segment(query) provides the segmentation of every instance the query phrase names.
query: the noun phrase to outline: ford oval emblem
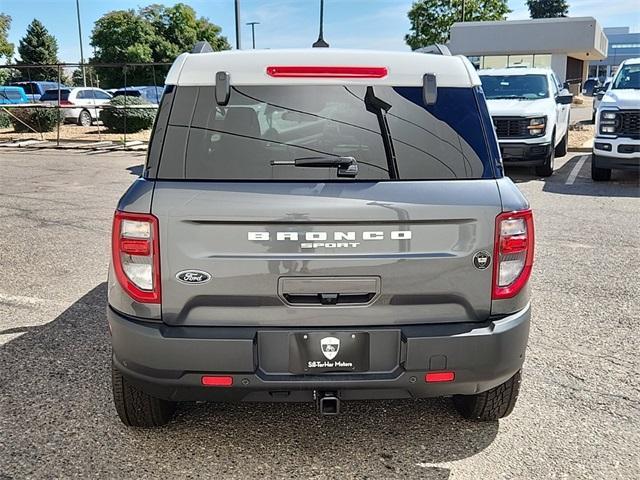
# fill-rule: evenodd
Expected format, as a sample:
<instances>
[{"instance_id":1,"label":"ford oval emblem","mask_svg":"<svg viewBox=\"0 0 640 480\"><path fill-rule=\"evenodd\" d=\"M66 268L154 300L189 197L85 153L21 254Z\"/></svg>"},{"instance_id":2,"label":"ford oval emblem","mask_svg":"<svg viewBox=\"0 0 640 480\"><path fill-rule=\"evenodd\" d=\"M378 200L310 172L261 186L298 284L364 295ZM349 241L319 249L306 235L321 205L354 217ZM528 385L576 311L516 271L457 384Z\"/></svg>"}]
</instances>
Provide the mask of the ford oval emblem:
<instances>
[{"instance_id":1,"label":"ford oval emblem","mask_svg":"<svg viewBox=\"0 0 640 480\"><path fill-rule=\"evenodd\" d=\"M176 273L177 280L185 284L203 284L207 282L211 279L211 275L206 272L198 270L187 270Z\"/></svg>"}]
</instances>

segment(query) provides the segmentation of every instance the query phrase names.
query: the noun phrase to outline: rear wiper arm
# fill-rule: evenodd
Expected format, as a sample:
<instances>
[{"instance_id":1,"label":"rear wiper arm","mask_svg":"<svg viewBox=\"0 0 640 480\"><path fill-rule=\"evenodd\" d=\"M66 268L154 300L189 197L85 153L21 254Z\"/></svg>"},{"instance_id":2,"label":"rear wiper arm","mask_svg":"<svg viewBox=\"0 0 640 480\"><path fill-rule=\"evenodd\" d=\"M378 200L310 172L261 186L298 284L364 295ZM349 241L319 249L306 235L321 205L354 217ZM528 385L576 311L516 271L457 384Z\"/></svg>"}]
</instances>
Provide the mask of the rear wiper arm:
<instances>
[{"instance_id":1,"label":"rear wiper arm","mask_svg":"<svg viewBox=\"0 0 640 480\"><path fill-rule=\"evenodd\" d=\"M355 177L358 173L358 164L354 157L340 156L319 156L317 157L309 157L297 158L293 160L271 161L270 163L272 166L283 165L299 167L323 168L330 167L337 167L337 177Z\"/></svg>"}]
</instances>

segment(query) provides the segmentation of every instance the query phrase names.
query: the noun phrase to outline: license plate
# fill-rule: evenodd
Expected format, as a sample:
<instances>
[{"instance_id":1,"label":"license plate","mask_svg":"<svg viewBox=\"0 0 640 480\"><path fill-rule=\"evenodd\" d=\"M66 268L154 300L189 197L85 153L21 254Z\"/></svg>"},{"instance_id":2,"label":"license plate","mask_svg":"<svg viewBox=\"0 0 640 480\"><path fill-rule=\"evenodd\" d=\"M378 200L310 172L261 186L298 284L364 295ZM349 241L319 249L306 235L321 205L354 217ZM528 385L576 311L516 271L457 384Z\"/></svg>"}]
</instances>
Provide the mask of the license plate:
<instances>
[{"instance_id":1,"label":"license plate","mask_svg":"<svg viewBox=\"0 0 640 480\"><path fill-rule=\"evenodd\" d=\"M309 333L292 333L289 337L289 372L296 374L308 374L332 372L361 372L369 370L369 334L365 332L311 332Z\"/></svg>"}]
</instances>

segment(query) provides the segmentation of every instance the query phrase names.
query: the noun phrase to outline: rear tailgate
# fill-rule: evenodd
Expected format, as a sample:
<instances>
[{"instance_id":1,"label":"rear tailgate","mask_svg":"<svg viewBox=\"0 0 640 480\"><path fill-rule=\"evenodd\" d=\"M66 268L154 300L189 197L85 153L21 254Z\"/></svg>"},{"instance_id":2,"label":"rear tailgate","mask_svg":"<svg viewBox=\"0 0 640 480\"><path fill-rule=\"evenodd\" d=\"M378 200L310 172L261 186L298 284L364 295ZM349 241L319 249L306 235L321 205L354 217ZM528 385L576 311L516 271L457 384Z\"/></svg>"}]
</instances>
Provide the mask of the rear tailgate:
<instances>
[{"instance_id":1,"label":"rear tailgate","mask_svg":"<svg viewBox=\"0 0 640 480\"><path fill-rule=\"evenodd\" d=\"M474 267L473 257L478 251L493 254L494 226L501 204L495 179L471 180L333 183L277 182L252 183L185 181L157 181L151 211L159 220L162 282L162 319L172 325L263 326L333 326L388 325L481 321L490 316L492 269ZM212 278L205 283L182 283L176 275L187 270L206 271Z\"/></svg>"}]
</instances>

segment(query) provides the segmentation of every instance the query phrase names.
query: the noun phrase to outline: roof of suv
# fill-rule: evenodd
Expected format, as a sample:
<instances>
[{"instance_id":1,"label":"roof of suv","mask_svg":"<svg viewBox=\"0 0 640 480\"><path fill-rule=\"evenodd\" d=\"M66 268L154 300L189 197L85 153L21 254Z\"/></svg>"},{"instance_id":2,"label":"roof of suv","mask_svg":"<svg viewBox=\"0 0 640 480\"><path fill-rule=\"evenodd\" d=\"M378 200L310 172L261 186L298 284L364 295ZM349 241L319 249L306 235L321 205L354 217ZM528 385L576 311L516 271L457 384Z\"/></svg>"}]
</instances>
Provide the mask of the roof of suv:
<instances>
[{"instance_id":1,"label":"roof of suv","mask_svg":"<svg viewBox=\"0 0 640 480\"><path fill-rule=\"evenodd\" d=\"M552 70L544 68L539 68L512 67L508 68L484 69L477 71L478 75L493 75L498 76L521 75L546 75L552 73Z\"/></svg>"},{"instance_id":2,"label":"roof of suv","mask_svg":"<svg viewBox=\"0 0 640 480\"><path fill-rule=\"evenodd\" d=\"M229 73L231 82L236 85L295 84L303 84L318 83L318 78L272 77L267 72L267 67L275 66L370 67L386 67L386 74L378 78L349 77L321 78L321 84L354 84L408 86L422 86L424 73L432 73L436 75L438 86L451 87L469 87L481 84L475 70L468 60L462 56L447 56L408 52L395 52L364 50L349 50L316 48L311 49L226 51L210 53L182 54L175 61L168 74L166 81L167 85L192 86L215 85L215 72L224 71Z\"/></svg>"}]
</instances>

